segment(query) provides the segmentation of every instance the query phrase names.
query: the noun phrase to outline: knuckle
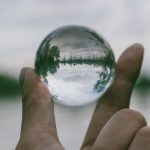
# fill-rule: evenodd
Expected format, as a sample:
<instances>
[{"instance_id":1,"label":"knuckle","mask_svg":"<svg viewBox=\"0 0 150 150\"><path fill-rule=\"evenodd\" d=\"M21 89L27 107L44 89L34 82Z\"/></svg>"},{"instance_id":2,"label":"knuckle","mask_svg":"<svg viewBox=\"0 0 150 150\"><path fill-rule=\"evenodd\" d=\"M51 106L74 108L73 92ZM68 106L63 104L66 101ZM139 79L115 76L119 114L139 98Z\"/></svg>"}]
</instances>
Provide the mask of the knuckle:
<instances>
[{"instance_id":1,"label":"knuckle","mask_svg":"<svg viewBox=\"0 0 150 150\"><path fill-rule=\"evenodd\" d=\"M137 135L142 137L146 137L150 139L150 127L146 126L142 128L141 128L137 134Z\"/></svg>"},{"instance_id":2,"label":"knuckle","mask_svg":"<svg viewBox=\"0 0 150 150\"><path fill-rule=\"evenodd\" d=\"M123 117L121 118L129 121L133 121L138 123L142 125L146 125L147 124L145 119L143 115L139 112L135 110L129 109L124 109L120 110L119 112L117 112L120 117L120 115Z\"/></svg>"}]
</instances>

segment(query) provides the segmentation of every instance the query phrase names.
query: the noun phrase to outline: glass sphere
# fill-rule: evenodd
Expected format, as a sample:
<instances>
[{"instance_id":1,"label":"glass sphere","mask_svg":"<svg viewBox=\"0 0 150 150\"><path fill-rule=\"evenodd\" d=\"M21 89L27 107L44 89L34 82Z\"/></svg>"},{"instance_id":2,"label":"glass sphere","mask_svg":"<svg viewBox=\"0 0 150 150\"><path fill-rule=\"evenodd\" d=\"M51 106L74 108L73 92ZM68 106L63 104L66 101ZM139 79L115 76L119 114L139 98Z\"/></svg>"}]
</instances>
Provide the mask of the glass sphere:
<instances>
[{"instance_id":1,"label":"glass sphere","mask_svg":"<svg viewBox=\"0 0 150 150\"><path fill-rule=\"evenodd\" d=\"M110 85L114 76L115 70L115 60L113 52L107 41L100 35L99 35L94 31L86 27L80 26L65 26L55 30L46 37L41 44L37 52L35 62L35 71L39 74L41 78L46 84L53 96L53 100L61 104L69 106L79 106L87 104L97 100L99 96L100 98Z\"/></svg>"}]
</instances>

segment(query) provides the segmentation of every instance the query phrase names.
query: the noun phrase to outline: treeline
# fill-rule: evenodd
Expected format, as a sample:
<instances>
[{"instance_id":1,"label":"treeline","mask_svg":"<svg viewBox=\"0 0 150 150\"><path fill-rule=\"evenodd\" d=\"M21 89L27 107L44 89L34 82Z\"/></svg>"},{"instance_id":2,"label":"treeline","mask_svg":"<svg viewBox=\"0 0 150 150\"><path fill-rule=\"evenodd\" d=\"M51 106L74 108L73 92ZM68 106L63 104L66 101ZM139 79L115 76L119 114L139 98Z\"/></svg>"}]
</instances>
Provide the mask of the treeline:
<instances>
[{"instance_id":1,"label":"treeline","mask_svg":"<svg viewBox=\"0 0 150 150\"><path fill-rule=\"evenodd\" d=\"M20 90L21 91L20 89L19 82L16 78L6 75L0 75L0 98L6 98L15 97L21 95L20 92L21 94Z\"/></svg>"},{"instance_id":2,"label":"treeline","mask_svg":"<svg viewBox=\"0 0 150 150\"><path fill-rule=\"evenodd\" d=\"M9 98L9 99L13 97L20 96L21 94L21 92L18 79L14 77L3 74L4 75L0 75L0 100L2 100L4 98ZM146 75L141 75L138 80L135 86L135 90L137 90L139 94L141 94L145 95L150 92L150 76ZM103 85L99 87L100 83L97 83L101 81L98 81L95 85L95 88L99 90L102 90L104 84L103 82ZM105 80L104 80L104 82L108 82ZM102 75L101 73L100 75Z\"/></svg>"},{"instance_id":3,"label":"treeline","mask_svg":"<svg viewBox=\"0 0 150 150\"><path fill-rule=\"evenodd\" d=\"M114 67L115 62L114 61L114 57L110 51L108 50L104 51L103 55L101 56L94 55L89 57L85 57L83 58L82 56L76 57L78 56L72 56L72 55L68 58L67 59L64 55L64 58L60 58L60 51L59 47L55 46L50 47L50 45L48 44L44 45L46 46L40 48L37 54L40 57L36 57L38 58L36 61L35 66L36 72L40 75L48 76L47 75L47 73L55 74L59 68L61 64L65 65L67 64L72 66L85 64L87 65L91 65L95 67L102 66L104 69L105 67L105 66L110 68Z\"/></svg>"}]
</instances>

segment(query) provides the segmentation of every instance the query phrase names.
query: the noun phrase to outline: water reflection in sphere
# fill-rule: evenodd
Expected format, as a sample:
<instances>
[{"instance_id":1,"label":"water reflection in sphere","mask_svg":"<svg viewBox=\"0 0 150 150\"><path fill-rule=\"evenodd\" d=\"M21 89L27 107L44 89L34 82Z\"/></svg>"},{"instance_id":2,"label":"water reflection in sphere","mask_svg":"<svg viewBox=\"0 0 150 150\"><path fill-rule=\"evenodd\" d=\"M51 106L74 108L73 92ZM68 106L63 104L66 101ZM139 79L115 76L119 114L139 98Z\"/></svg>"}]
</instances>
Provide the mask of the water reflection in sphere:
<instances>
[{"instance_id":1,"label":"water reflection in sphere","mask_svg":"<svg viewBox=\"0 0 150 150\"><path fill-rule=\"evenodd\" d=\"M110 85L114 76L115 68L115 61L113 52L107 41L103 37L92 30L88 28L80 26L66 26L57 29L51 33L44 39L39 48L36 55L35 66L35 71L39 74L41 78L46 84L53 96L53 100L61 104L71 106L79 106L87 104L92 102L98 99L106 90Z\"/></svg>"}]
</instances>

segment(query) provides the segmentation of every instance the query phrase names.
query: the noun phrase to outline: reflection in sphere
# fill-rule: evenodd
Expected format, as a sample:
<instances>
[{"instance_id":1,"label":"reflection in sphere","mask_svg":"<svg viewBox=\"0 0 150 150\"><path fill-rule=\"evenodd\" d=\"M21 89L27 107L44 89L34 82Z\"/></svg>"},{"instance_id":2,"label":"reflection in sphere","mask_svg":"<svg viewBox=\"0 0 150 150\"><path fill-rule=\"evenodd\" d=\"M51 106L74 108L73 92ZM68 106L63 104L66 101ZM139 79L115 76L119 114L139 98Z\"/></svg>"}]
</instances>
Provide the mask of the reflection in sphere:
<instances>
[{"instance_id":1,"label":"reflection in sphere","mask_svg":"<svg viewBox=\"0 0 150 150\"><path fill-rule=\"evenodd\" d=\"M115 61L113 52L111 48L105 39L101 36L96 33L92 30L88 28L80 26L66 26L57 29L51 33L44 39L39 48L36 55L35 66L35 71L39 74L41 78L46 84L53 96L53 100L61 104L71 106L79 106L87 104L92 102L98 99L106 90L110 85L114 76L115 68Z\"/></svg>"}]
</instances>

